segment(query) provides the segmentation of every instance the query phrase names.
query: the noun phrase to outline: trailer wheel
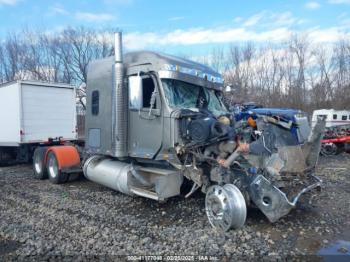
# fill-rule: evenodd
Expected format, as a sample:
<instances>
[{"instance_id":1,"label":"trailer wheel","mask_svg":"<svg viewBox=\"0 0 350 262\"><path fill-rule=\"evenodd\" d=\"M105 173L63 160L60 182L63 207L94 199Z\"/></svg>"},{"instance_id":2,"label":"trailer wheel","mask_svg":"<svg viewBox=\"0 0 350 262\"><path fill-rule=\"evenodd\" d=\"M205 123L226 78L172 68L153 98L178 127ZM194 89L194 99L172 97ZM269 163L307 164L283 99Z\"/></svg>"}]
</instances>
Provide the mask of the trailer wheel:
<instances>
[{"instance_id":1,"label":"trailer wheel","mask_svg":"<svg viewBox=\"0 0 350 262\"><path fill-rule=\"evenodd\" d=\"M39 147L35 149L33 157L33 169L34 177L41 180L48 178L48 177L45 160L45 156L47 151L47 147Z\"/></svg>"},{"instance_id":2,"label":"trailer wheel","mask_svg":"<svg viewBox=\"0 0 350 262\"><path fill-rule=\"evenodd\" d=\"M51 182L54 184L60 184L66 182L68 178L68 175L64 173L62 173L59 167L58 161L56 156L54 152L50 152L48 153L47 162L47 170L50 182Z\"/></svg>"}]
</instances>

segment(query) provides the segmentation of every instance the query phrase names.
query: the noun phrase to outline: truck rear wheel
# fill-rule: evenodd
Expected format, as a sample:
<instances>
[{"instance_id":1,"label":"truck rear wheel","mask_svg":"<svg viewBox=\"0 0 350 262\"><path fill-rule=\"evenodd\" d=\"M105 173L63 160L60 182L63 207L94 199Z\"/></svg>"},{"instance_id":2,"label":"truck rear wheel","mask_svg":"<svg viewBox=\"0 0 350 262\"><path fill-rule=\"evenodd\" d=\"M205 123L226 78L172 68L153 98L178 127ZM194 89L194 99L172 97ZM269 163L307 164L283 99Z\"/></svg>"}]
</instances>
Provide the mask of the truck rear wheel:
<instances>
[{"instance_id":1,"label":"truck rear wheel","mask_svg":"<svg viewBox=\"0 0 350 262\"><path fill-rule=\"evenodd\" d=\"M56 156L54 152L50 152L48 153L47 162L47 170L50 182L51 182L54 184L60 184L66 182L68 178L68 175L64 173L62 173L59 167L58 161Z\"/></svg>"},{"instance_id":2,"label":"truck rear wheel","mask_svg":"<svg viewBox=\"0 0 350 262\"><path fill-rule=\"evenodd\" d=\"M34 177L41 180L48 178L48 176L45 161L45 156L47 151L47 147L39 147L35 149L33 157L33 165Z\"/></svg>"}]
</instances>

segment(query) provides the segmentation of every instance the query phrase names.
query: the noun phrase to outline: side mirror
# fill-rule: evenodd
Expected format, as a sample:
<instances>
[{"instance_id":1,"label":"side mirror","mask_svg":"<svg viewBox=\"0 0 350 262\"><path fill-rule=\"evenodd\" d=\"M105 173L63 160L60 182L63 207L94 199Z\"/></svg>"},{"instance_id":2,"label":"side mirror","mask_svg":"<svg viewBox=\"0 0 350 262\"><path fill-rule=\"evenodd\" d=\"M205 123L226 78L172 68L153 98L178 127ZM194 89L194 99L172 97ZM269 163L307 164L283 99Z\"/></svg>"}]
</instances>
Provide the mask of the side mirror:
<instances>
[{"instance_id":1,"label":"side mirror","mask_svg":"<svg viewBox=\"0 0 350 262\"><path fill-rule=\"evenodd\" d=\"M142 101L143 96L142 79L142 77L140 76L130 76L129 79L129 108L134 109L141 109L143 105L142 106L143 100Z\"/></svg>"}]
</instances>

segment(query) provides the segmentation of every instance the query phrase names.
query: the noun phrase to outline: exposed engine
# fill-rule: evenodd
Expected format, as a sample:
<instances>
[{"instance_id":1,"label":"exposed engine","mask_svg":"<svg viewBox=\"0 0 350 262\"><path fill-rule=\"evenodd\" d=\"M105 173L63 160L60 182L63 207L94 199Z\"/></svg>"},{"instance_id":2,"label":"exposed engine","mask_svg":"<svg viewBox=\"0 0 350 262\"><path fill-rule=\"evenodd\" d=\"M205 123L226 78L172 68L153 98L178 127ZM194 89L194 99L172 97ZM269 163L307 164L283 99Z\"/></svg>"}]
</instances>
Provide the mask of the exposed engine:
<instances>
[{"instance_id":1,"label":"exposed engine","mask_svg":"<svg viewBox=\"0 0 350 262\"><path fill-rule=\"evenodd\" d=\"M214 227L226 230L242 226L246 218L246 206L251 205L257 206L272 223L287 214L296 204L301 195L320 185L321 181L312 174L317 161L320 148L320 142L324 128L324 121L319 121L310 135L306 143L300 144L291 131L292 125L287 125L278 118L263 116L235 122L233 117L226 115L217 117L206 111L192 111L187 109L181 111L178 117L180 122L180 133L184 143L178 145L176 149L180 160L184 168L183 172L185 177L193 182L193 186L187 197L200 188L206 195L206 211L210 222Z\"/></svg>"},{"instance_id":2,"label":"exposed engine","mask_svg":"<svg viewBox=\"0 0 350 262\"><path fill-rule=\"evenodd\" d=\"M186 147L193 146L197 146L209 144L224 139L228 139L231 137L233 137L234 127L226 116L222 116L221 118L217 119L211 114L205 111L198 112L198 113L187 110L183 110L180 116L181 118L181 128L180 133L186 144Z\"/></svg>"}]
</instances>

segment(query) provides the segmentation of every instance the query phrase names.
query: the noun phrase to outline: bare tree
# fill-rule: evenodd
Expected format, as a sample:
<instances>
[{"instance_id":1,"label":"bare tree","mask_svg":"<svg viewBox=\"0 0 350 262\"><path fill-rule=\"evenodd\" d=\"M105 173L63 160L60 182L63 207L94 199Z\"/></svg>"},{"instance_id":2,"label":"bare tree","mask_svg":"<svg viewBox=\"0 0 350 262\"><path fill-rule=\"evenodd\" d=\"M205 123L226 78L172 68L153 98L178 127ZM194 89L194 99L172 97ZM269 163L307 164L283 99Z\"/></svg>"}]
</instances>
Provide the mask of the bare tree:
<instances>
[{"instance_id":1,"label":"bare tree","mask_svg":"<svg viewBox=\"0 0 350 262\"><path fill-rule=\"evenodd\" d=\"M5 66L6 68L5 60L4 49L2 45L0 45L0 83L6 82L5 81Z\"/></svg>"},{"instance_id":2,"label":"bare tree","mask_svg":"<svg viewBox=\"0 0 350 262\"><path fill-rule=\"evenodd\" d=\"M225 52L223 47L220 46L212 49L210 55L209 53L210 59L210 66L215 70L218 72L223 72L228 69L227 62L225 56Z\"/></svg>"},{"instance_id":3,"label":"bare tree","mask_svg":"<svg viewBox=\"0 0 350 262\"><path fill-rule=\"evenodd\" d=\"M334 95L332 75L333 64L332 63L332 58L327 49L322 46L315 46L313 52L315 63L314 70L310 70L309 76L311 89L310 96L310 105L314 108L326 108L332 106L331 102Z\"/></svg>"},{"instance_id":4,"label":"bare tree","mask_svg":"<svg viewBox=\"0 0 350 262\"><path fill-rule=\"evenodd\" d=\"M274 45L249 43L225 47L221 45L212 49L208 54L196 58L196 61L209 65L222 73L225 79L225 85L229 85L232 91L226 94L226 99L230 105L238 102L253 101L269 106L288 107L299 108L308 111L321 107L348 108L350 104L350 41L343 39L334 44L333 48L313 45L308 39L306 35L294 35L286 42L278 43ZM77 28L68 28L55 34L25 29L20 32L10 32L0 44L0 83L17 79L34 79L38 80L69 83L78 86L78 100L83 108L85 107L85 92L88 64L93 60L109 56L114 54L112 42L113 36L111 30L96 30L83 27ZM188 54L182 54L183 57L192 57Z\"/></svg>"},{"instance_id":5,"label":"bare tree","mask_svg":"<svg viewBox=\"0 0 350 262\"><path fill-rule=\"evenodd\" d=\"M334 91L334 101L338 108L345 108L349 107L350 99L349 95L350 81L350 42L342 39L338 41L335 45L334 49L333 60L335 69L334 70L334 80L335 84Z\"/></svg>"},{"instance_id":6,"label":"bare tree","mask_svg":"<svg viewBox=\"0 0 350 262\"><path fill-rule=\"evenodd\" d=\"M2 50L3 62L4 77L5 81L10 81L23 78L26 72L25 69L27 57L27 47L22 39L18 33L9 33L5 41L4 41Z\"/></svg>"},{"instance_id":7,"label":"bare tree","mask_svg":"<svg viewBox=\"0 0 350 262\"><path fill-rule=\"evenodd\" d=\"M86 94L84 86L86 86L87 80L87 73L88 65L92 60L112 55L114 51L111 41L112 38L102 32L84 28L83 26L77 29L69 28L63 31L55 46L59 56L63 63L64 78L68 82L78 83L79 87L78 92L78 98L84 108L86 107L83 102Z\"/></svg>"}]
</instances>

